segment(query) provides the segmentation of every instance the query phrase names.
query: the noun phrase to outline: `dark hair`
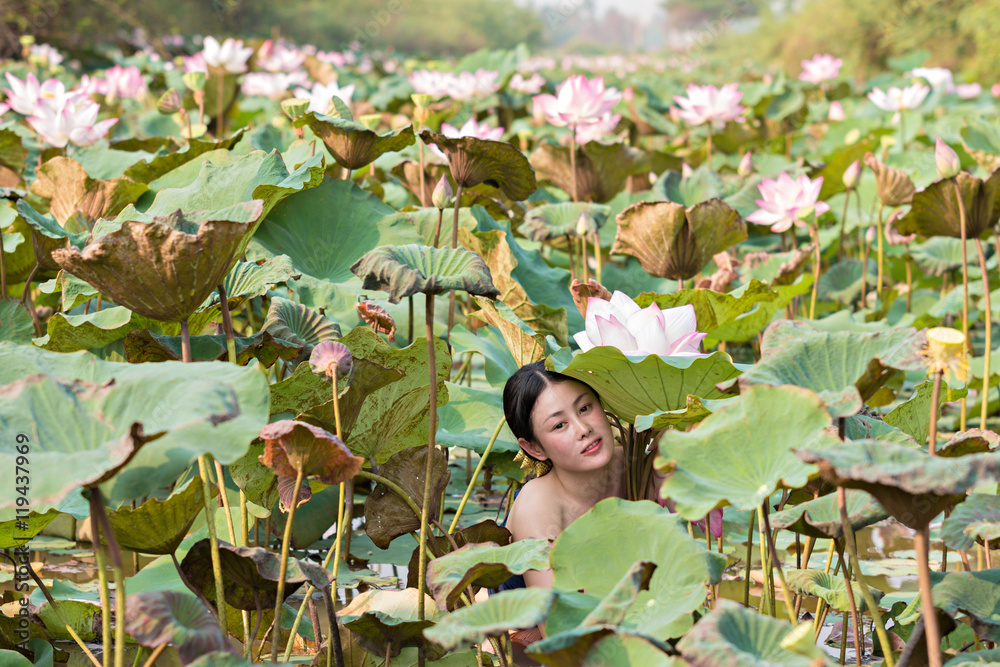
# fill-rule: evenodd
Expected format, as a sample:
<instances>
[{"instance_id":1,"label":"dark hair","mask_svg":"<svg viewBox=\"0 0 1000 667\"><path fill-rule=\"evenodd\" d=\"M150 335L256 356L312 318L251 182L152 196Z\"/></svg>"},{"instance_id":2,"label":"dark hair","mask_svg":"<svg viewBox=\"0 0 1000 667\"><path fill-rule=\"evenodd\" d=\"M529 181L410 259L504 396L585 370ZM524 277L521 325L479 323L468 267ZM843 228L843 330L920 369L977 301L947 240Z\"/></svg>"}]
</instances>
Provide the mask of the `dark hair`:
<instances>
[{"instance_id":1,"label":"dark hair","mask_svg":"<svg viewBox=\"0 0 1000 667\"><path fill-rule=\"evenodd\" d=\"M534 442L535 436L531 421L531 415L539 395L550 385L570 381L578 382L591 391L599 401L600 397L589 385L566 375L546 369L543 360L524 365L510 377L505 385L503 393L503 403L506 422L515 437Z\"/></svg>"}]
</instances>

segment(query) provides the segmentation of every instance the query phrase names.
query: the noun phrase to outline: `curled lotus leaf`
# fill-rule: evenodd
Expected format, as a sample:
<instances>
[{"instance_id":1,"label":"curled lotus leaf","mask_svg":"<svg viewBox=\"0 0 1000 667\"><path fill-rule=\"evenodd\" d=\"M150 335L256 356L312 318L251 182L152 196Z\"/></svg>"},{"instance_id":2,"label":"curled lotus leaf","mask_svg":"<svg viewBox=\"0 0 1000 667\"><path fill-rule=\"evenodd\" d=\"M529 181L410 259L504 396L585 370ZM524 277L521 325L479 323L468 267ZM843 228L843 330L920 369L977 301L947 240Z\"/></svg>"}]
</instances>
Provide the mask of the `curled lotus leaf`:
<instances>
[{"instance_id":1,"label":"curled lotus leaf","mask_svg":"<svg viewBox=\"0 0 1000 667\"><path fill-rule=\"evenodd\" d=\"M994 642L1000 641L1000 569L988 569L972 572L955 572L947 574L933 585L931 595L935 606L957 619L961 615L967 616L969 623L979 636Z\"/></svg>"},{"instance_id":2,"label":"curled lotus leaf","mask_svg":"<svg viewBox=\"0 0 1000 667\"><path fill-rule=\"evenodd\" d=\"M696 275L711 262L714 255L747 238L747 229L738 212L720 199L711 199L687 208L675 202L639 202L622 211L616 218L618 229L611 253L635 256L648 273L664 278L677 279L688 279Z\"/></svg>"},{"instance_id":3,"label":"curled lotus leaf","mask_svg":"<svg viewBox=\"0 0 1000 667\"><path fill-rule=\"evenodd\" d=\"M11 170L18 173L24 170L30 150L24 146L20 135L15 132L11 129L0 130L0 166Z\"/></svg>"},{"instance_id":4,"label":"curled lotus leaf","mask_svg":"<svg viewBox=\"0 0 1000 667\"><path fill-rule=\"evenodd\" d=\"M623 190L630 176L650 171L650 160L643 151L617 143L607 145L597 142L589 142L577 150L577 195L580 200L606 203ZM549 181L568 193L572 192L573 175L568 147L551 144L543 144L532 153L529 159L539 181Z\"/></svg>"},{"instance_id":5,"label":"curled lotus leaf","mask_svg":"<svg viewBox=\"0 0 1000 667\"><path fill-rule=\"evenodd\" d=\"M961 240L945 236L935 236L919 243L912 243L908 249L910 255L923 273L938 277L962 267L962 245ZM970 236L966 243L966 255L971 258L976 256L975 242ZM993 245L984 246L984 254L989 258L993 253Z\"/></svg>"},{"instance_id":6,"label":"curled lotus leaf","mask_svg":"<svg viewBox=\"0 0 1000 667\"><path fill-rule=\"evenodd\" d=\"M792 592L817 597L828 603L832 609L843 612L851 609L846 584L842 576L820 570L792 570L787 573L787 583ZM859 601L858 612L867 611L867 607L862 594L862 589L856 582L852 581L852 587L855 600ZM881 591L871 588L872 595L877 603L885 594Z\"/></svg>"},{"instance_id":7,"label":"curled lotus leaf","mask_svg":"<svg viewBox=\"0 0 1000 667\"><path fill-rule=\"evenodd\" d=\"M966 493L978 483L1000 480L1000 454L994 452L956 457L929 456L925 451L885 441L860 440L815 451L805 447L796 451L801 460L818 465L823 478L829 483L865 491L873 495L887 512L904 525L916 529L926 527L932 519L945 509L966 499Z\"/></svg>"},{"instance_id":8,"label":"curled lotus leaf","mask_svg":"<svg viewBox=\"0 0 1000 667\"><path fill-rule=\"evenodd\" d=\"M237 609L252 610L273 608L277 600L277 584L280 573L280 555L262 547L235 547L220 540L219 550L222 569L225 600L227 604ZM210 600L215 600L215 589L211 558L211 543L207 538L194 543L181 563L181 569L192 586L199 590ZM330 574L322 567L303 560L288 558L284 594L286 598L307 582L321 590L331 583Z\"/></svg>"},{"instance_id":9,"label":"curled lotus leaf","mask_svg":"<svg viewBox=\"0 0 1000 667\"><path fill-rule=\"evenodd\" d=\"M535 174L527 158L517 149L509 143L469 137L450 138L430 130L425 130L419 135L424 142L434 144L447 155L452 176L456 183L464 188L471 188L483 183L498 188L510 199L520 201L527 199L536 189Z\"/></svg>"},{"instance_id":10,"label":"curled lotus leaf","mask_svg":"<svg viewBox=\"0 0 1000 667\"><path fill-rule=\"evenodd\" d=\"M778 529L786 529L796 533L820 539L842 537L843 529L836 494L829 494L788 508L770 515L769 519L772 527ZM856 531L885 519L889 516L869 494L858 490L850 489L845 492L845 505L852 530Z\"/></svg>"},{"instance_id":11,"label":"curled lotus leaf","mask_svg":"<svg viewBox=\"0 0 1000 667\"><path fill-rule=\"evenodd\" d=\"M996 449L1000 441L1000 435L992 431L975 428L955 433L944 445L939 445L936 451L937 455L943 457L958 457L976 453L984 453Z\"/></svg>"},{"instance_id":12,"label":"curled lotus leaf","mask_svg":"<svg viewBox=\"0 0 1000 667\"><path fill-rule=\"evenodd\" d=\"M0 549L12 549L21 545L35 536L51 522L61 514L58 510L51 509L44 513L40 513L32 511L26 515L20 514L15 519L15 508L10 508L4 511L0 511Z\"/></svg>"},{"instance_id":13,"label":"curled lotus leaf","mask_svg":"<svg viewBox=\"0 0 1000 667\"><path fill-rule=\"evenodd\" d=\"M478 296L474 299L481 310L476 312L475 316L498 328L506 343L518 367L544 359L548 349L544 335L535 332L517 316L505 302L498 300L491 300Z\"/></svg>"},{"instance_id":14,"label":"curled lotus leaf","mask_svg":"<svg viewBox=\"0 0 1000 667\"><path fill-rule=\"evenodd\" d=\"M723 406L689 432L667 430L660 436L656 467L662 471L671 473L664 482L660 492L662 496L672 498L680 515L690 520L700 519L713 509L727 504L741 510L756 508L779 488L795 489L805 485L816 469L795 460L789 450L795 446L807 446L822 451L839 442L828 430L832 421L819 398L812 391L792 386L750 386L735 401ZM732 472L722 479L717 472L723 468Z\"/></svg>"},{"instance_id":15,"label":"curled lotus leaf","mask_svg":"<svg viewBox=\"0 0 1000 667\"><path fill-rule=\"evenodd\" d=\"M956 550L969 550L979 541L987 540L992 541L1000 538L1000 497L986 494L971 494L967 500L956 507L944 521L942 525L942 538L947 546Z\"/></svg>"},{"instance_id":16,"label":"curled lotus leaf","mask_svg":"<svg viewBox=\"0 0 1000 667\"><path fill-rule=\"evenodd\" d=\"M555 591L542 588L526 588L503 591L471 606L461 608L443 617L432 627L425 629L424 637L448 650L466 643L481 643L487 636L514 630L534 628L548 616L556 597Z\"/></svg>"},{"instance_id":17,"label":"curled lotus leaf","mask_svg":"<svg viewBox=\"0 0 1000 667\"><path fill-rule=\"evenodd\" d=\"M361 647L373 654L385 656L387 645L391 642L393 655L398 655L402 648L412 646L431 648L432 658L438 657L443 653L435 646L428 644L423 635L424 630L431 627L444 614L436 609L432 600L425 596L425 619L420 621L418 613L418 593L414 587L401 590L367 590L357 596L337 614L342 625L348 629Z\"/></svg>"},{"instance_id":18,"label":"curled lotus leaf","mask_svg":"<svg viewBox=\"0 0 1000 667\"><path fill-rule=\"evenodd\" d=\"M303 305L281 297L273 297L267 315L261 329L274 337L301 345L303 358L308 356L316 345L322 342L335 340L341 337L341 329L339 324L327 318L318 312Z\"/></svg>"},{"instance_id":19,"label":"curled lotus leaf","mask_svg":"<svg viewBox=\"0 0 1000 667\"><path fill-rule=\"evenodd\" d=\"M926 358L919 353L925 344L926 334L911 328L872 333L820 331L804 323L780 320L766 328L761 342L761 360L740 376L739 383L742 388L757 384L782 385L790 384L806 388L818 393L834 418L855 415L896 370L907 371L920 370L926 368Z\"/></svg>"},{"instance_id":20,"label":"curled lotus leaf","mask_svg":"<svg viewBox=\"0 0 1000 667\"><path fill-rule=\"evenodd\" d=\"M420 163L412 160L403 160L392 168L390 173L398 178L403 185L416 196L421 205L431 205L433 192L442 175L449 172L447 165L427 162L424 165L423 196L420 190ZM436 219L437 212L436 208L429 208Z\"/></svg>"},{"instance_id":21,"label":"curled lotus leaf","mask_svg":"<svg viewBox=\"0 0 1000 667\"><path fill-rule=\"evenodd\" d=\"M864 159L866 165L871 169L875 176L878 197L884 206L900 206L911 203L916 189L914 183L906 172L890 166L878 160L872 153L867 153Z\"/></svg>"},{"instance_id":22,"label":"curled lotus leaf","mask_svg":"<svg viewBox=\"0 0 1000 667\"><path fill-rule=\"evenodd\" d=\"M455 551L430 561L427 566L427 579L429 591L443 611L454 609L466 587L471 585L477 588L497 588L512 575L518 575L530 570L547 570L549 566L549 553L552 547L547 539L526 539L504 546L494 543L468 544Z\"/></svg>"},{"instance_id":23,"label":"curled lotus leaf","mask_svg":"<svg viewBox=\"0 0 1000 667\"><path fill-rule=\"evenodd\" d=\"M277 489L280 506L281 511L285 513L289 512L293 504L293 497L296 478L294 477L277 476ZM312 498L312 490L308 483L305 483L300 486L298 498L294 503L296 508L307 502Z\"/></svg>"},{"instance_id":24,"label":"curled lotus leaf","mask_svg":"<svg viewBox=\"0 0 1000 667\"><path fill-rule=\"evenodd\" d=\"M261 462L276 472L279 477L295 477L300 473L305 477L314 477L324 484L333 485L350 480L359 472L364 462L364 458L352 455L339 437L319 427L303 422L287 419L270 423L261 430L260 437L265 441L265 451L260 457Z\"/></svg>"},{"instance_id":25,"label":"curled lotus leaf","mask_svg":"<svg viewBox=\"0 0 1000 667\"><path fill-rule=\"evenodd\" d=\"M381 134L353 120L309 112L294 122L295 127L309 126L315 135L321 139L340 166L352 170L361 168L373 162L384 153L399 151L415 142L414 130L411 125Z\"/></svg>"},{"instance_id":26,"label":"curled lotus leaf","mask_svg":"<svg viewBox=\"0 0 1000 667\"><path fill-rule=\"evenodd\" d=\"M587 219L588 233L602 227L606 222L611 210L609 206L584 202L563 202L539 205L527 212L519 231L531 240L542 241L568 235L578 236L578 224L582 215Z\"/></svg>"},{"instance_id":27,"label":"curled lotus leaf","mask_svg":"<svg viewBox=\"0 0 1000 667\"><path fill-rule=\"evenodd\" d=\"M978 238L996 224L1000 216L1000 169L993 171L985 180L961 171L955 178L936 181L914 194L910 211L899 222L897 227L900 234L918 233L924 236L944 236L961 239L960 212L959 203L955 188L957 182L966 215L966 239Z\"/></svg>"},{"instance_id":28,"label":"curled lotus leaf","mask_svg":"<svg viewBox=\"0 0 1000 667\"><path fill-rule=\"evenodd\" d=\"M821 667L830 664L819 647L812 644L797 653L783 647L783 641L794 629L789 622L760 614L727 601L722 601L715 609L700 620L676 646L686 663L692 667L742 667L746 665L781 665L785 667Z\"/></svg>"},{"instance_id":29,"label":"curled lotus leaf","mask_svg":"<svg viewBox=\"0 0 1000 667\"><path fill-rule=\"evenodd\" d=\"M169 591L151 591L129 595L126 602L127 611L126 630L139 644L148 648L154 648L167 644L174 645L184 666L190 664L204 654L212 652L228 652L232 650L221 631L217 620L201 601L189 593Z\"/></svg>"},{"instance_id":30,"label":"curled lotus leaf","mask_svg":"<svg viewBox=\"0 0 1000 667\"><path fill-rule=\"evenodd\" d=\"M134 202L148 189L147 185L125 177L102 180L90 178L82 165L74 159L58 156L47 161L38 169L37 180L31 185L31 193L49 200L49 211L61 225L66 225L72 218L85 228L91 228L98 219L115 216L127 205Z\"/></svg>"},{"instance_id":31,"label":"curled lotus leaf","mask_svg":"<svg viewBox=\"0 0 1000 667\"><path fill-rule=\"evenodd\" d=\"M386 549L394 538L420 529L420 516L415 516L410 506L384 485L377 484L365 503L365 532L379 548ZM379 468L379 474L400 486L415 502L418 507L422 507L424 500L424 478L428 453L425 447L415 447L398 452ZM436 516L450 476L445 455L440 449L434 449L432 456L432 477L428 511L430 516Z\"/></svg>"},{"instance_id":32,"label":"curled lotus leaf","mask_svg":"<svg viewBox=\"0 0 1000 667\"><path fill-rule=\"evenodd\" d=\"M491 543L501 546L511 545L512 536L508 528L498 525L494 520L490 519L459 529L450 536L431 536L427 542L427 552L430 558L439 558L454 552L453 541L460 549L467 545ZM411 571L416 571L419 566L419 544L413 550L408 566ZM415 588L417 584L417 578L408 578L407 587Z\"/></svg>"},{"instance_id":33,"label":"curled lotus leaf","mask_svg":"<svg viewBox=\"0 0 1000 667\"><path fill-rule=\"evenodd\" d=\"M81 251L75 248L63 248L53 252L53 258L60 267L91 284L115 302L143 316L169 322L183 321L197 310L222 281L236 260L236 254L263 212L263 201L253 200L216 213L200 224L179 211L149 223L127 221L117 230L95 239Z\"/></svg>"},{"instance_id":34,"label":"curled lotus leaf","mask_svg":"<svg viewBox=\"0 0 1000 667\"><path fill-rule=\"evenodd\" d=\"M120 547L140 553L162 555L173 554L180 545L200 511L204 510L204 496L201 478L196 476L182 489L176 491L163 501L152 497L135 509L125 506L108 512L110 524ZM212 496L217 495L217 487L211 486Z\"/></svg>"},{"instance_id":35,"label":"curled lotus leaf","mask_svg":"<svg viewBox=\"0 0 1000 667\"><path fill-rule=\"evenodd\" d=\"M363 280L362 288L388 291L390 303L399 303L401 299L419 292L427 294L439 294L451 290L467 291L471 294L495 298L500 293L494 286L489 268L479 255L461 248L438 248L412 244L400 246L382 246L368 252L351 266L351 271Z\"/></svg>"}]
</instances>

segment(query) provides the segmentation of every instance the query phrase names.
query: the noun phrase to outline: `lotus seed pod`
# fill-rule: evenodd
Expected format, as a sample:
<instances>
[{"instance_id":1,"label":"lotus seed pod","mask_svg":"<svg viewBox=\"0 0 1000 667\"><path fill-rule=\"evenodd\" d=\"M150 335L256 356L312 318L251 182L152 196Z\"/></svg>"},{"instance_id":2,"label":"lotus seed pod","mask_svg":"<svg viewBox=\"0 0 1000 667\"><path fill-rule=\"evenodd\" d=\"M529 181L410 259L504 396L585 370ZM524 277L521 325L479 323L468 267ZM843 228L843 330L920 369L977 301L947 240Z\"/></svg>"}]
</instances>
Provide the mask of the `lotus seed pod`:
<instances>
[{"instance_id":1,"label":"lotus seed pod","mask_svg":"<svg viewBox=\"0 0 1000 667\"><path fill-rule=\"evenodd\" d=\"M187 88L192 91L200 91L204 89L206 78L205 72L197 71L184 73L182 80Z\"/></svg>"},{"instance_id":2,"label":"lotus seed pod","mask_svg":"<svg viewBox=\"0 0 1000 667\"><path fill-rule=\"evenodd\" d=\"M411 99L417 108L421 109L425 108L432 102L433 98L431 95L425 94L415 94L417 93L411 95Z\"/></svg>"},{"instance_id":3,"label":"lotus seed pod","mask_svg":"<svg viewBox=\"0 0 1000 667\"><path fill-rule=\"evenodd\" d=\"M943 179L953 178L959 174L961 170L960 160L956 152L938 137L936 141L935 153L936 165L939 176Z\"/></svg>"},{"instance_id":4,"label":"lotus seed pod","mask_svg":"<svg viewBox=\"0 0 1000 667\"><path fill-rule=\"evenodd\" d=\"M861 170L861 165L860 160L855 160L845 171L843 175L843 182L846 188L850 190L858 186Z\"/></svg>"},{"instance_id":5,"label":"lotus seed pod","mask_svg":"<svg viewBox=\"0 0 1000 667\"><path fill-rule=\"evenodd\" d=\"M338 377L347 377L353 368L353 359L350 349L342 343L327 340L320 343L314 348L310 356L309 362L314 374L324 374L329 378L333 378L335 372Z\"/></svg>"},{"instance_id":6,"label":"lotus seed pod","mask_svg":"<svg viewBox=\"0 0 1000 667\"><path fill-rule=\"evenodd\" d=\"M929 360L928 373L932 375L938 372L951 371L962 383L966 380L969 367L966 356L965 343L965 337L961 331L947 327L936 327L927 330L927 348L921 352Z\"/></svg>"},{"instance_id":7,"label":"lotus seed pod","mask_svg":"<svg viewBox=\"0 0 1000 667\"><path fill-rule=\"evenodd\" d=\"M178 112L183 106L183 101L178 91L169 88L159 99L157 103L157 108L159 113L167 115Z\"/></svg>"},{"instance_id":8,"label":"lotus seed pod","mask_svg":"<svg viewBox=\"0 0 1000 667\"><path fill-rule=\"evenodd\" d=\"M441 210L449 208L453 203L453 190L447 175L442 175L440 179L433 190L431 199L434 206Z\"/></svg>"}]
</instances>

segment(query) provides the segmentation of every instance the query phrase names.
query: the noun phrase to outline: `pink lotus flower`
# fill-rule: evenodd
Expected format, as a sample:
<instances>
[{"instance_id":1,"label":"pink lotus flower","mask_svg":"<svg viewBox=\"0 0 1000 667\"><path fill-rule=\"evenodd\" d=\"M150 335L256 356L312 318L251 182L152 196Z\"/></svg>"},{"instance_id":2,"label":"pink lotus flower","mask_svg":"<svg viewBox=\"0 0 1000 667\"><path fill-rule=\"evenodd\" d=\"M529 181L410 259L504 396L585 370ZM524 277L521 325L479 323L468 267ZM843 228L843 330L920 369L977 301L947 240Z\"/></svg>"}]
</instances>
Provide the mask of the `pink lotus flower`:
<instances>
[{"instance_id":1,"label":"pink lotus flower","mask_svg":"<svg viewBox=\"0 0 1000 667\"><path fill-rule=\"evenodd\" d=\"M208 66L202 52L199 52L192 56L181 56L182 60L184 73L195 72L202 72L208 75Z\"/></svg>"},{"instance_id":2,"label":"pink lotus flower","mask_svg":"<svg viewBox=\"0 0 1000 667\"><path fill-rule=\"evenodd\" d=\"M57 49L48 44L31 44L29 47L29 53L28 58L30 62L36 63L48 69L53 69L63 61L64 57Z\"/></svg>"},{"instance_id":3,"label":"pink lotus flower","mask_svg":"<svg viewBox=\"0 0 1000 667\"><path fill-rule=\"evenodd\" d=\"M917 234L915 233L904 235L897 230L896 225L900 216L896 212L888 218L884 231L886 240L890 245L908 245L916 239Z\"/></svg>"},{"instance_id":4,"label":"pink lotus flower","mask_svg":"<svg viewBox=\"0 0 1000 667\"><path fill-rule=\"evenodd\" d=\"M841 103L838 101L832 101L828 114L828 119L831 121L838 122L846 119L846 114Z\"/></svg>"},{"instance_id":5,"label":"pink lotus flower","mask_svg":"<svg viewBox=\"0 0 1000 667\"><path fill-rule=\"evenodd\" d=\"M602 139L607 135L613 133L621 119L621 114L613 114L609 112L599 120L593 123L580 125L576 131L576 142L582 145L592 141L598 141Z\"/></svg>"},{"instance_id":6,"label":"pink lotus flower","mask_svg":"<svg viewBox=\"0 0 1000 667\"><path fill-rule=\"evenodd\" d=\"M805 174L794 180L786 172L782 172L776 180L765 178L758 187L763 199L755 201L760 208L749 215L746 220L755 224L770 225L771 231L781 233L794 226L805 227L806 223L798 218L799 210L812 206L817 217L830 210L829 205L821 201L817 201L823 182L822 176L812 181Z\"/></svg>"},{"instance_id":7,"label":"pink lotus flower","mask_svg":"<svg viewBox=\"0 0 1000 667\"><path fill-rule=\"evenodd\" d=\"M800 63L804 71L798 76L799 80L817 85L825 81L835 79L838 75L843 63L841 59L828 54L816 54L811 60L802 60Z\"/></svg>"},{"instance_id":8,"label":"pink lotus flower","mask_svg":"<svg viewBox=\"0 0 1000 667\"><path fill-rule=\"evenodd\" d=\"M991 95L995 98L1000 98L1000 83L996 83L991 86Z\"/></svg>"},{"instance_id":9,"label":"pink lotus flower","mask_svg":"<svg viewBox=\"0 0 1000 667\"><path fill-rule=\"evenodd\" d=\"M257 67L271 73L291 73L301 68L305 61L306 55L299 50L280 44L275 45L273 40L267 40L258 51L256 62Z\"/></svg>"},{"instance_id":10,"label":"pink lotus flower","mask_svg":"<svg viewBox=\"0 0 1000 667\"><path fill-rule=\"evenodd\" d=\"M10 88L7 92L9 108L25 116L33 115L43 102L61 106L68 100L78 98L83 99L86 95L80 91L67 91L63 83L57 79L51 78L40 84L34 74L29 73L23 82L7 71L6 76Z\"/></svg>"},{"instance_id":11,"label":"pink lotus flower","mask_svg":"<svg viewBox=\"0 0 1000 667\"><path fill-rule=\"evenodd\" d=\"M497 81L500 73L481 68L473 72L462 72L456 75L451 75L447 80L448 96L457 101L465 101L473 99L482 99L496 92L499 88Z\"/></svg>"},{"instance_id":12,"label":"pink lotus flower","mask_svg":"<svg viewBox=\"0 0 1000 667\"><path fill-rule=\"evenodd\" d=\"M737 90L738 83L724 85L721 89L711 85L699 86L691 83L687 89L687 97L675 96L674 99L680 107L679 115L686 122L692 125L699 125L710 121L715 127L720 128L728 121L736 121L746 108L739 104L743 93Z\"/></svg>"},{"instance_id":13,"label":"pink lotus flower","mask_svg":"<svg viewBox=\"0 0 1000 667\"><path fill-rule=\"evenodd\" d=\"M534 95L540 93L547 80L535 71L527 81L520 73L515 73L512 77L509 83L509 87L516 92L524 94L529 94Z\"/></svg>"},{"instance_id":14,"label":"pink lotus flower","mask_svg":"<svg viewBox=\"0 0 1000 667\"><path fill-rule=\"evenodd\" d=\"M963 99L973 99L978 97L982 91L982 86L978 83L971 83L969 84L960 84L955 87L955 91L958 96Z\"/></svg>"},{"instance_id":15,"label":"pink lotus flower","mask_svg":"<svg viewBox=\"0 0 1000 667\"><path fill-rule=\"evenodd\" d=\"M890 87L886 92L875 86L867 97L878 107L884 111L897 111L910 110L918 108L930 92L930 87L917 83L901 89L896 87Z\"/></svg>"},{"instance_id":16,"label":"pink lotus flower","mask_svg":"<svg viewBox=\"0 0 1000 667\"><path fill-rule=\"evenodd\" d=\"M111 127L118 122L117 118L107 119L95 123L101 105L83 98L70 98L62 105L39 104L34 115L30 116L27 120L45 143L57 147L64 147L69 143L82 147L91 145L108 133Z\"/></svg>"},{"instance_id":17,"label":"pink lotus flower","mask_svg":"<svg viewBox=\"0 0 1000 667\"><path fill-rule=\"evenodd\" d=\"M95 81L97 92L103 94L110 105L117 99L126 98L136 99L142 97L146 90L145 81L139 68L135 66L124 67L114 66L104 72L104 79Z\"/></svg>"},{"instance_id":18,"label":"pink lotus flower","mask_svg":"<svg viewBox=\"0 0 1000 667\"><path fill-rule=\"evenodd\" d=\"M244 95L266 97L276 100L283 98L289 89L293 86L308 86L308 77L305 72L299 71L290 73L251 72L245 75L241 88Z\"/></svg>"},{"instance_id":19,"label":"pink lotus flower","mask_svg":"<svg viewBox=\"0 0 1000 667\"><path fill-rule=\"evenodd\" d=\"M557 88L557 97L549 94L538 95L533 98L535 114L542 116L551 124L560 127L570 126L575 127L604 121L613 108L621 99L621 94L614 88L605 88L602 76L589 79L581 74L570 77Z\"/></svg>"},{"instance_id":20,"label":"pink lotus flower","mask_svg":"<svg viewBox=\"0 0 1000 667\"><path fill-rule=\"evenodd\" d=\"M4 117L2 116L11 108L6 104L0 103L0 118Z\"/></svg>"},{"instance_id":21,"label":"pink lotus flower","mask_svg":"<svg viewBox=\"0 0 1000 667\"><path fill-rule=\"evenodd\" d=\"M444 122L441 127L441 134L447 137L451 138L474 137L480 139L495 141L500 141L504 131L503 127L492 128L485 122L477 123L475 118L471 118L458 129ZM447 156L435 144L428 144L427 147L435 154L447 162Z\"/></svg>"},{"instance_id":22,"label":"pink lotus flower","mask_svg":"<svg viewBox=\"0 0 1000 667\"><path fill-rule=\"evenodd\" d=\"M319 61L331 64L338 68L341 68L350 65L355 64L357 60L354 54L349 51L342 52L330 51L318 51L314 54Z\"/></svg>"},{"instance_id":23,"label":"pink lotus flower","mask_svg":"<svg viewBox=\"0 0 1000 667\"><path fill-rule=\"evenodd\" d=\"M213 36L207 36L204 40L201 55L208 66L220 68L229 73L237 74L247 71L247 63L254 50L250 47L243 47L243 41L227 38L221 45Z\"/></svg>"},{"instance_id":24,"label":"pink lotus flower","mask_svg":"<svg viewBox=\"0 0 1000 667\"><path fill-rule=\"evenodd\" d=\"M448 81L446 73L424 69L415 71L407 78L417 94L425 94L435 98L443 97L448 95Z\"/></svg>"},{"instance_id":25,"label":"pink lotus flower","mask_svg":"<svg viewBox=\"0 0 1000 667\"><path fill-rule=\"evenodd\" d=\"M326 114L331 106L334 97L339 97L346 105L350 103L355 88L354 84L339 87L335 81L326 85L316 82L309 91L304 88L297 88L294 92L295 97L301 99L308 99L310 102L307 112Z\"/></svg>"},{"instance_id":26,"label":"pink lotus flower","mask_svg":"<svg viewBox=\"0 0 1000 667\"><path fill-rule=\"evenodd\" d=\"M585 322L585 331L574 334L574 339L583 351L599 346L614 346L627 355L643 357L653 354L663 356L706 356L699 351L700 342L708 334L698 332L694 306L688 305L662 310L654 303L642 310L630 297L616 290L609 301L594 297L588 299Z\"/></svg>"}]
</instances>

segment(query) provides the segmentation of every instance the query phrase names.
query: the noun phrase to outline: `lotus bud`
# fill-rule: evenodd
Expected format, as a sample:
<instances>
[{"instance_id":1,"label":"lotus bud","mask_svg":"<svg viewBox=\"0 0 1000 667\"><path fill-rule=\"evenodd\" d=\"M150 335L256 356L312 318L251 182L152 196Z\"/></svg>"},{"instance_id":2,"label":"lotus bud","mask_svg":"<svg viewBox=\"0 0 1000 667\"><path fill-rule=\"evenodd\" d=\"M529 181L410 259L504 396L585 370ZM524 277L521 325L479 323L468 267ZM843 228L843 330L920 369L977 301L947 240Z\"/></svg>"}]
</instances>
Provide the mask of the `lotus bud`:
<instances>
[{"instance_id":1,"label":"lotus bud","mask_svg":"<svg viewBox=\"0 0 1000 667\"><path fill-rule=\"evenodd\" d=\"M633 102L635 95L634 90L630 85L624 89L623 94L623 100L627 103Z\"/></svg>"},{"instance_id":2,"label":"lotus bud","mask_svg":"<svg viewBox=\"0 0 1000 667\"><path fill-rule=\"evenodd\" d=\"M996 83L991 86L991 93L994 98L1000 98L1000 83Z\"/></svg>"},{"instance_id":3,"label":"lotus bud","mask_svg":"<svg viewBox=\"0 0 1000 667\"><path fill-rule=\"evenodd\" d=\"M192 91L199 91L203 90L206 82L206 72L196 71L184 73L182 80L187 88Z\"/></svg>"},{"instance_id":4,"label":"lotus bud","mask_svg":"<svg viewBox=\"0 0 1000 667\"><path fill-rule=\"evenodd\" d=\"M865 241L870 244L876 242L877 238L877 229L873 226L871 226L866 229L865 236Z\"/></svg>"},{"instance_id":5,"label":"lotus bud","mask_svg":"<svg viewBox=\"0 0 1000 667\"><path fill-rule=\"evenodd\" d=\"M846 114L843 107L839 101L835 101L831 103L828 113L828 120L836 122L842 121L846 119Z\"/></svg>"},{"instance_id":6,"label":"lotus bud","mask_svg":"<svg viewBox=\"0 0 1000 667\"><path fill-rule=\"evenodd\" d=\"M293 121L303 116L306 112L310 103L310 99L292 98L281 101L281 107L284 113Z\"/></svg>"},{"instance_id":7,"label":"lotus bud","mask_svg":"<svg viewBox=\"0 0 1000 667\"><path fill-rule=\"evenodd\" d=\"M751 174L753 170L752 152L747 151L743 156L738 166L737 171L738 175L745 178Z\"/></svg>"},{"instance_id":8,"label":"lotus bud","mask_svg":"<svg viewBox=\"0 0 1000 667\"><path fill-rule=\"evenodd\" d=\"M425 94L412 94L411 99L417 108L420 109L426 108L432 102L433 98L431 95Z\"/></svg>"},{"instance_id":9,"label":"lotus bud","mask_svg":"<svg viewBox=\"0 0 1000 667\"><path fill-rule=\"evenodd\" d=\"M686 179L692 176L693 172L692 168L685 162L683 162L681 172L682 178Z\"/></svg>"},{"instance_id":10,"label":"lotus bud","mask_svg":"<svg viewBox=\"0 0 1000 667\"><path fill-rule=\"evenodd\" d=\"M965 336L958 330L946 327L936 327L927 330L927 348L921 352L928 360L928 373L933 376L938 372L951 371L962 382L966 381L969 365L966 357Z\"/></svg>"},{"instance_id":11,"label":"lotus bud","mask_svg":"<svg viewBox=\"0 0 1000 667\"><path fill-rule=\"evenodd\" d=\"M843 175L843 183L848 190L854 189L857 185L859 181L861 170L860 160L855 160L845 171Z\"/></svg>"},{"instance_id":12,"label":"lotus bud","mask_svg":"<svg viewBox=\"0 0 1000 667\"><path fill-rule=\"evenodd\" d=\"M938 137L936 141L935 153L936 165L939 176L943 179L948 179L957 176L961 169L960 161L957 153Z\"/></svg>"},{"instance_id":13,"label":"lotus bud","mask_svg":"<svg viewBox=\"0 0 1000 667\"><path fill-rule=\"evenodd\" d=\"M176 113L183 108L183 101L178 91L169 88L159 99L157 103L157 110L162 114L167 115Z\"/></svg>"},{"instance_id":14,"label":"lotus bud","mask_svg":"<svg viewBox=\"0 0 1000 667\"><path fill-rule=\"evenodd\" d=\"M333 378L335 373L337 377L346 377L351 373L353 366L353 359L350 349L342 343L331 341L323 341L314 348L310 356L309 362L314 374L324 374L329 378Z\"/></svg>"},{"instance_id":15,"label":"lotus bud","mask_svg":"<svg viewBox=\"0 0 1000 667\"><path fill-rule=\"evenodd\" d=\"M577 221L575 230L577 235L581 237L585 237L594 231L595 231L595 226L592 219L586 213L582 213Z\"/></svg>"},{"instance_id":16,"label":"lotus bud","mask_svg":"<svg viewBox=\"0 0 1000 667\"><path fill-rule=\"evenodd\" d=\"M447 175L442 175L439 181L436 185L432 193L431 200L434 206L440 210L446 209L452 206L453 202L453 190Z\"/></svg>"}]
</instances>

